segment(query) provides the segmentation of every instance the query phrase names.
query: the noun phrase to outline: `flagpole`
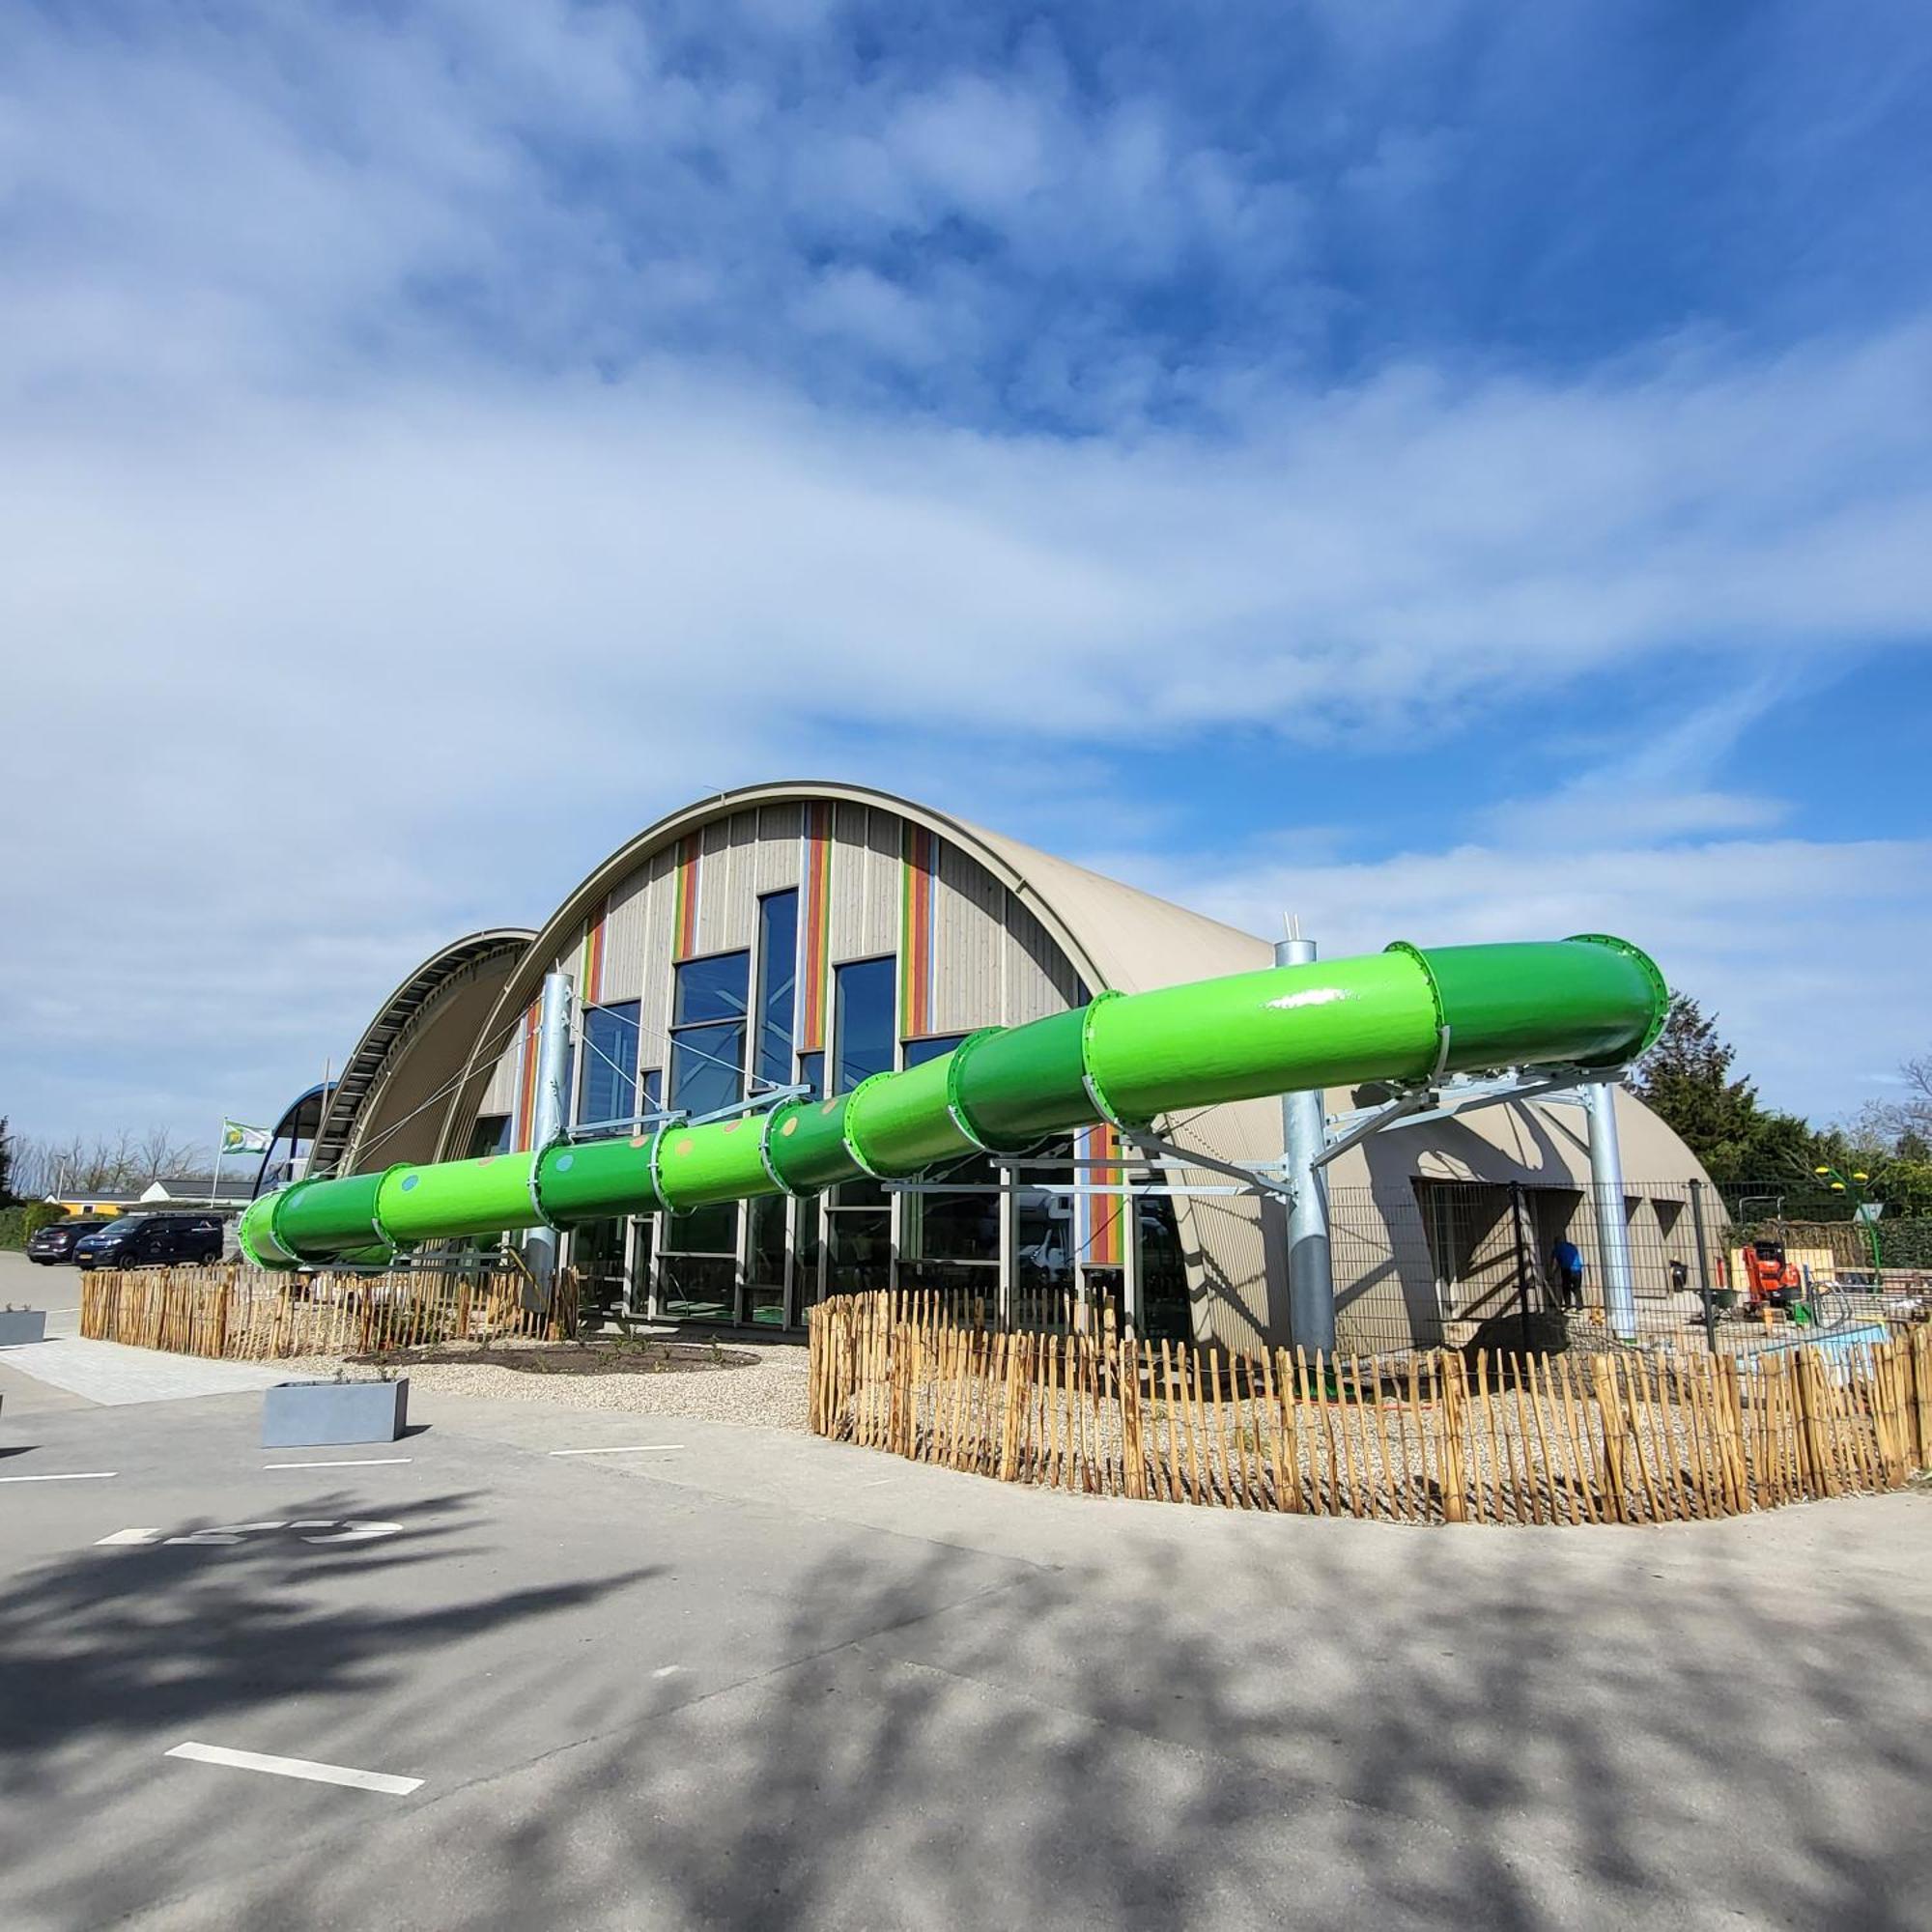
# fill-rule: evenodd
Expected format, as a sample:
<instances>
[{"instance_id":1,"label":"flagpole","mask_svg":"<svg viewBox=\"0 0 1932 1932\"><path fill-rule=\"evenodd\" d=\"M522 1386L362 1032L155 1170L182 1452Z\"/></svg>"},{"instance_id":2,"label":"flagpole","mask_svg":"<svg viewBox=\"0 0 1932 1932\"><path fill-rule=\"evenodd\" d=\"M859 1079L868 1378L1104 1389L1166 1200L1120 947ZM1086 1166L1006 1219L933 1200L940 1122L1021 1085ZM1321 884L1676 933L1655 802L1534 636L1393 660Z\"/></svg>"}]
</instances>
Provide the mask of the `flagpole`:
<instances>
[{"instance_id":1,"label":"flagpole","mask_svg":"<svg viewBox=\"0 0 1932 1932\"><path fill-rule=\"evenodd\" d=\"M209 1207L213 1209L218 1194L218 1187L225 1149L226 1123L224 1119L217 1140L217 1150L211 1188Z\"/></svg>"}]
</instances>

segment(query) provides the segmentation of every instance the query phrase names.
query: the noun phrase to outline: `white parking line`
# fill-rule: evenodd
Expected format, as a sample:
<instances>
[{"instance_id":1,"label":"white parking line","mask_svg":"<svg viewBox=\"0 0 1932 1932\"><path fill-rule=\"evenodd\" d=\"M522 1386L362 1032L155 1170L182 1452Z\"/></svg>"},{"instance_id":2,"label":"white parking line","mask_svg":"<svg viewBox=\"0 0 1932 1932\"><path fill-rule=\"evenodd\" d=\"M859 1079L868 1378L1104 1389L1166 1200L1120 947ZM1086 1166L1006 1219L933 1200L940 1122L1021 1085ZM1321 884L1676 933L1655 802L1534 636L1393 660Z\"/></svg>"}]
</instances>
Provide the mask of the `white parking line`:
<instances>
[{"instance_id":1,"label":"white parking line","mask_svg":"<svg viewBox=\"0 0 1932 1932\"><path fill-rule=\"evenodd\" d=\"M424 1780L294 1758L257 1753L189 1741L171 1748L164 1755L278 1776L358 1788L392 1795L406 1795L420 1787Z\"/></svg>"},{"instance_id":2,"label":"white parking line","mask_svg":"<svg viewBox=\"0 0 1932 1932\"><path fill-rule=\"evenodd\" d=\"M114 1532L97 1541L96 1547L143 1545L151 1543L161 1534L160 1526L128 1528Z\"/></svg>"},{"instance_id":3,"label":"white parking line","mask_svg":"<svg viewBox=\"0 0 1932 1932\"><path fill-rule=\"evenodd\" d=\"M8 1476L0 1476L0 1483L46 1482L68 1480L94 1480L114 1478L119 1472L107 1471L91 1472L65 1472L54 1474L42 1474Z\"/></svg>"},{"instance_id":4,"label":"white parking line","mask_svg":"<svg viewBox=\"0 0 1932 1932\"><path fill-rule=\"evenodd\" d=\"M645 1445L616 1445L605 1447L569 1448L553 1450L547 1453L555 1457L637 1453L659 1450L681 1450L686 1446L679 1444L649 1444Z\"/></svg>"},{"instance_id":5,"label":"white parking line","mask_svg":"<svg viewBox=\"0 0 1932 1932\"><path fill-rule=\"evenodd\" d=\"M366 1466L411 1463L413 1459L407 1457L331 1460L327 1461L280 1463L263 1465L265 1470Z\"/></svg>"}]
</instances>

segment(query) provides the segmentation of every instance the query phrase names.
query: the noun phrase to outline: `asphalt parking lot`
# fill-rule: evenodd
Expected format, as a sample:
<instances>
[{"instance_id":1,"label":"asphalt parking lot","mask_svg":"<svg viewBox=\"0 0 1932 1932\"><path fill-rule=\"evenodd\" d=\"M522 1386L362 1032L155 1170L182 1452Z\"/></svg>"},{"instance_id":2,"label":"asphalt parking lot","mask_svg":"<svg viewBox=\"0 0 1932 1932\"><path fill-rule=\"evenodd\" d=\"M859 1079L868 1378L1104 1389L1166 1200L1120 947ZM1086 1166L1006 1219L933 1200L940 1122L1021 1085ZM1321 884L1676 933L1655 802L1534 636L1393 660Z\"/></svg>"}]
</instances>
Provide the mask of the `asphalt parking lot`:
<instances>
[{"instance_id":1,"label":"asphalt parking lot","mask_svg":"<svg viewBox=\"0 0 1932 1932\"><path fill-rule=\"evenodd\" d=\"M419 1431L389 1448L263 1451L258 1393L99 1406L37 1383L0 1360L0 1921L10 1928L1072 1924L1926 1925L1932 1859L1923 1829L1932 1743L1932 1500L1906 1495L1669 1531L1423 1531L1042 1496L776 1432L459 1399L416 1406Z\"/></svg>"}]
</instances>

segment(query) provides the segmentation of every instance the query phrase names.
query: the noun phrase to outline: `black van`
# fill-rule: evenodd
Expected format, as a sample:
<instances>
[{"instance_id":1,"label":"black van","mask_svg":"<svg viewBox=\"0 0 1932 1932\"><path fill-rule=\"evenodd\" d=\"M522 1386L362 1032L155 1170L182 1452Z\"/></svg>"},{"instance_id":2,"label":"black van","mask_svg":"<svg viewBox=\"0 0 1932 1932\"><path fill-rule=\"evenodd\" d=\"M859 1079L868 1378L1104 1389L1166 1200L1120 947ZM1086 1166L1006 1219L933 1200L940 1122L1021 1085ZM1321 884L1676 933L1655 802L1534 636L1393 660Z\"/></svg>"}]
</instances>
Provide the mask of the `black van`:
<instances>
[{"instance_id":1,"label":"black van","mask_svg":"<svg viewBox=\"0 0 1932 1932\"><path fill-rule=\"evenodd\" d=\"M73 1261L83 1270L101 1267L133 1268L182 1264L210 1265L222 1260L223 1233L220 1218L211 1214L123 1214L79 1240L73 1247Z\"/></svg>"}]
</instances>

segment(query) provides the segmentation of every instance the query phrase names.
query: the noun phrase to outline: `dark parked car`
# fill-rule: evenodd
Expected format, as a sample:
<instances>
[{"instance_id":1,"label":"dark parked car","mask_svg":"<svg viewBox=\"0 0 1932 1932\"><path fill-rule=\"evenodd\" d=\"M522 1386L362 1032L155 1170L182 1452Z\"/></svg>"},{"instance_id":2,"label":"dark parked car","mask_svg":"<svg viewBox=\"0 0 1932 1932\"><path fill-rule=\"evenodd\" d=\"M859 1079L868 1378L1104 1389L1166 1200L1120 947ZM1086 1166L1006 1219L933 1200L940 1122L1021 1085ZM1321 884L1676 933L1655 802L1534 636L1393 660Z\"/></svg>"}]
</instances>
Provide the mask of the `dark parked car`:
<instances>
[{"instance_id":1,"label":"dark parked car","mask_svg":"<svg viewBox=\"0 0 1932 1932\"><path fill-rule=\"evenodd\" d=\"M180 1264L204 1264L219 1262L224 1247L221 1220L213 1214L126 1214L110 1221L74 1244L73 1259L83 1270L100 1267L133 1268Z\"/></svg>"},{"instance_id":2,"label":"dark parked car","mask_svg":"<svg viewBox=\"0 0 1932 1932\"><path fill-rule=\"evenodd\" d=\"M74 1247L81 1236L103 1227L107 1223L100 1217L75 1217L64 1219L39 1229L28 1240L25 1251L30 1261L43 1264L56 1264L72 1261Z\"/></svg>"}]
</instances>

